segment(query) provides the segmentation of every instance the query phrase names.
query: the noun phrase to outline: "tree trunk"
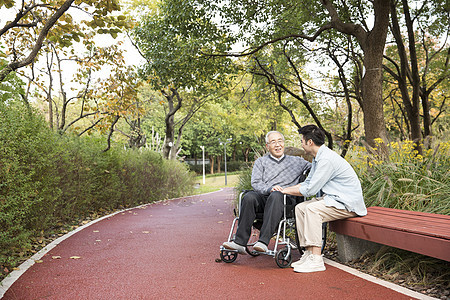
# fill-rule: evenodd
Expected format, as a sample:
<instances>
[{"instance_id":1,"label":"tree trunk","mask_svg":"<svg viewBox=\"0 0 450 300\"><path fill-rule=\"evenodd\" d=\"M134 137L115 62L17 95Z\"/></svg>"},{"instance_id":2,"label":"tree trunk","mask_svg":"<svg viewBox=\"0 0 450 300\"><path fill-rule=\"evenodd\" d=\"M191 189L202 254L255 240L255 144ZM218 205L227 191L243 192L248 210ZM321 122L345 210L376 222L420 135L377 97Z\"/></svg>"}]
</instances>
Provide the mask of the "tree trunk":
<instances>
[{"instance_id":1,"label":"tree trunk","mask_svg":"<svg viewBox=\"0 0 450 300\"><path fill-rule=\"evenodd\" d=\"M164 90L161 91L163 95L164 95L168 102L168 107L169 109L166 115L165 120L165 142L163 148L163 157L166 159L172 158L174 154L176 157L176 148L171 152L175 152L171 158L170 154L173 147L175 146L174 141L175 135L174 131L175 125L175 121L174 117L176 112L181 108L182 103L182 99L177 93L176 89L172 89L167 92ZM175 96L178 104L174 107L174 100Z\"/></svg>"},{"instance_id":2,"label":"tree trunk","mask_svg":"<svg viewBox=\"0 0 450 300\"><path fill-rule=\"evenodd\" d=\"M398 52L400 59L400 73L396 77L401 94L407 117L407 121L410 127L410 139L416 142L422 141L422 135L420 125L420 78L419 76L417 55L415 49L415 41L413 27L413 22L410 15L407 1L402 0L406 23L406 26L408 30L409 56L405 47L402 34L398 20L396 7L394 2L391 2L391 10L392 30L397 46ZM410 90L412 87L412 93L410 97ZM420 151L420 147L415 148ZM409 67L409 63L411 64L411 68Z\"/></svg>"},{"instance_id":3,"label":"tree trunk","mask_svg":"<svg viewBox=\"0 0 450 300\"><path fill-rule=\"evenodd\" d=\"M248 159L250 150L250 148L246 148L242 151L244 158L245 162L248 163Z\"/></svg>"},{"instance_id":4,"label":"tree trunk","mask_svg":"<svg viewBox=\"0 0 450 300\"><path fill-rule=\"evenodd\" d=\"M365 73L362 79L362 96L364 117L364 121L366 140L370 146L375 147L374 139L379 138L386 142L388 141L384 117L382 89L382 69L383 57L387 34L389 21L390 5L388 0L374 0L374 9L375 19L374 26L371 32L366 33L364 40L359 39L360 44L364 52L364 61Z\"/></svg>"},{"instance_id":5,"label":"tree trunk","mask_svg":"<svg viewBox=\"0 0 450 300\"><path fill-rule=\"evenodd\" d=\"M172 115L167 117L166 116L165 123L166 127L165 128L165 142L163 148L163 156L165 159L169 159L169 156L173 145L174 139L174 116Z\"/></svg>"},{"instance_id":6,"label":"tree trunk","mask_svg":"<svg viewBox=\"0 0 450 300\"><path fill-rule=\"evenodd\" d=\"M214 162L215 158L213 156L209 156L210 166L210 174L214 174Z\"/></svg>"},{"instance_id":7,"label":"tree trunk","mask_svg":"<svg viewBox=\"0 0 450 300\"><path fill-rule=\"evenodd\" d=\"M424 133L423 135L425 138L432 135L431 119L430 112L430 104L428 98L428 94L426 90L426 88L424 88L421 94L421 98L423 114L423 123Z\"/></svg>"},{"instance_id":8,"label":"tree trunk","mask_svg":"<svg viewBox=\"0 0 450 300\"><path fill-rule=\"evenodd\" d=\"M326 8L331 18L331 26L342 33L354 36L360 45L364 53L363 64L365 69L365 73L362 78L361 87L366 141L371 147L376 147L374 139L380 138L387 142L387 136L384 117L382 90L382 70L383 54L388 30L390 9L390 0L373 0L374 18L374 24L371 31L367 31L361 26L350 23L346 23L341 20L331 0L321 0L322 5Z\"/></svg>"},{"instance_id":9,"label":"tree trunk","mask_svg":"<svg viewBox=\"0 0 450 300\"><path fill-rule=\"evenodd\" d=\"M366 72L362 80L362 92L365 132L366 140L370 146L375 147L374 139L380 138L387 142L387 137L384 116L382 92L382 74L380 66L381 66L376 53L365 53L364 63L366 70Z\"/></svg>"}]
</instances>

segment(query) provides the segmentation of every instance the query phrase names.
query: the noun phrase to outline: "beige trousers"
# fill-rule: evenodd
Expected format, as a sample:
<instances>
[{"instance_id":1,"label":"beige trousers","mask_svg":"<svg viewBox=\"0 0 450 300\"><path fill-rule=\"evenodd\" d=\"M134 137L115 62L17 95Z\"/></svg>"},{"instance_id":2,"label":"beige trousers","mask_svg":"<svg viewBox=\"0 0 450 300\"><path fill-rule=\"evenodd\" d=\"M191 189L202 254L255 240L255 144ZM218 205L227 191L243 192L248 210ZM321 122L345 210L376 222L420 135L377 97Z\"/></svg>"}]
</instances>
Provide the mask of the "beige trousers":
<instances>
[{"instance_id":1,"label":"beige trousers","mask_svg":"<svg viewBox=\"0 0 450 300\"><path fill-rule=\"evenodd\" d=\"M308 247L312 246L317 247L322 247L322 223L325 222L357 216L355 212L350 212L344 209L339 209L330 206L326 206L322 196L311 200L300 203L295 207L296 224L300 245L302 247Z\"/></svg>"}]
</instances>

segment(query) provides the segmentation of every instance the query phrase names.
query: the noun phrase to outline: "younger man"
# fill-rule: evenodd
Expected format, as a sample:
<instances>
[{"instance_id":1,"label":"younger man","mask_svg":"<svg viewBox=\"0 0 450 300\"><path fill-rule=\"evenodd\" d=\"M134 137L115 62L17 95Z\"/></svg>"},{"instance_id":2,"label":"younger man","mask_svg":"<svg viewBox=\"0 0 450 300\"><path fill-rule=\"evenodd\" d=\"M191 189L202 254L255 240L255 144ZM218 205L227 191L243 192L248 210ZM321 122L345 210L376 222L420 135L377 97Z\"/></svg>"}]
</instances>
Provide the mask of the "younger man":
<instances>
[{"instance_id":1,"label":"younger man","mask_svg":"<svg viewBox=\"0 0 450 300\"><path fill-rule=\"evenodd\" d=\"M298 130L302 136L302 146L306 153L314 157L309 175L306 180L302 183L283 189L282 193L308 197L316 195L321 189L324 196L300 203L295 207L296 222L300 246L307 248L300 260L292 264L295 272L308 272L325 271L325 266L321 255L322 235L322 223L356 216L363 216L367 214L359 179L350 164L342 157L324 145L325 133L315 125L307 125Z\"/></svg>"}]
</instances>

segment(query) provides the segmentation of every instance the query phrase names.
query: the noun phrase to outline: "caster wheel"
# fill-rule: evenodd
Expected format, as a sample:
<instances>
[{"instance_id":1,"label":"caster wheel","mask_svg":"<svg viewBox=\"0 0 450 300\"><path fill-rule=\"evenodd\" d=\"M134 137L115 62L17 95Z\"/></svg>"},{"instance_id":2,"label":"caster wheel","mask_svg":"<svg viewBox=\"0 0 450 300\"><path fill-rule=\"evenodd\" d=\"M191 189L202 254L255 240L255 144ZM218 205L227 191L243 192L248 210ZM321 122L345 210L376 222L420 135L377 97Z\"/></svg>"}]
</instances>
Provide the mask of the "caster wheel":
<instances>
[{"instance_id":1,"label":"caster wheel","mask_svg":"<svg viewBox=\"0 0 450 300\"><path fill-rule=\"evenodd\" d=\"M220 252L220 256L222 260L223 261L227 263L231 263L235 261L238 255L237 252L235 252L227 250L221 250Z\"/></svg>"},{"instance_id":2,"label":"caster wheel","mask_svg":"<svg viewBox=\"0 0 450 300\"><path fill-rule=\"evenodd\" d=\"M290 266L292 262L292 258L290 254L288 256L288 248L285 248L277 252L275 259L277 264L280 268L286 268Z\"/></svg>"}]
</instances>

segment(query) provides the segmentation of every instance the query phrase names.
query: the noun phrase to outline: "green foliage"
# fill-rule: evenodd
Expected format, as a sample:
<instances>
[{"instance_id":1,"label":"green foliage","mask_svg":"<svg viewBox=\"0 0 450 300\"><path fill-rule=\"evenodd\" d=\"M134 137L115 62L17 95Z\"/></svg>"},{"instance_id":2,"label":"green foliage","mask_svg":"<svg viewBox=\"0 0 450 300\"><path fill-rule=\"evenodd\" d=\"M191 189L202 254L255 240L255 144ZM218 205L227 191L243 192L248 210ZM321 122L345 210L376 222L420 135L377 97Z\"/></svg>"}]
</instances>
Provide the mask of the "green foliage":
<instances>
[{"instance_id":1,"label":"green foliage","mask_svg":"<svg viewBox=\"0 0 450 300\"><path fill-rule=\"evenodd\" d=\"M0 266L11 269L31 247L31 240L59 224L68 223L95 212L133 206L158 200L176 197L191 192L193 186L194 178L183 165L175 161L168 161L161 159L160 155L150 151L112 149L103 153L104 145L100 139L88 138L83 139L75 136L57 134L50 130L41 116L30 112L24 107L15 103L6 104L0 103L0 229Z\"/></svg>"},{"instance_id":2,"label":"green foliage","mask_svg":"<svg viewBox=\"0 0 450 300\"><path fill-rule=\"evenodd\" d=\"M24 83L17 75L15 72L10 72L4 80L0 82L0 102L5 102L12 99L17 100L21 100L20 95L25 93L23 87ZM0 70L4 68L7 64L6 60L0 58ZM0 49L0 57L6 56Z\"/></svg>"},{"instance_id":3,"label":"green foliage","mask_svg":"<svg viewBox=\"0 0 450 300\"><path fill-rule=\"evenodd\" d=\"M424 151L424 155L419 155L415 149L415 145L410 141L400 143L396 142L390 143L387 147L389 154L388 158L383 159L375 155L369 155L362 147L350 154L352 158L352 164L355 168L361 181L367 206L378 206L440 214L450 214L450 142L436 143L434 148ZM381 143L381 139L376 142Z\"/></svg>"},{"instance_id":4,"label":"green foliage","mask_svg":"<svg viewBox=\"0 0 450 300\"><path fill-rule=\"evenodd\" d=\"M409 287L413 287L415 290L424 292L426 288L430 285L444 290L449 288L450 276L450 263L445 261L399 249L384 246L377 252L375 256L371 255L366 256L361 266L361 270L367 270L369 273L374 274L383 279L397 282L401 280L405 282Z\"/></svg>"},{"instance_id":5,"label":"green foliage","mask_svg":"<svg viewBox=\"0 0 450 300\"><path fill-rule=\"evenodd\" d=\"M208 58L201 54L212 50L225 51L229 50L229 36L211 21L211 15L204 8L192 6L188 1L172 0L161 2L158 8L142 17L139 25L134 30L137 45L147 61L143 71L144 75L157 90L169 87L182 88L194 88L199 89L208 88L206 83L213 84L223 83L226 78L224 74L228 72L232 61L228 58Z\"/></svg>"},{"instance_id":6,"label":"green foliage","mask_svg":"<svg viewBox=\"0 0 450 300\"><path fill-rule=\"evenodd\" d=\"M248 168L241 173L239 177L239 182L236 187L236 189L238 192L238 194L245 190L252 190L251 181L252 168Z\"/></svg>"}]
</instances>

